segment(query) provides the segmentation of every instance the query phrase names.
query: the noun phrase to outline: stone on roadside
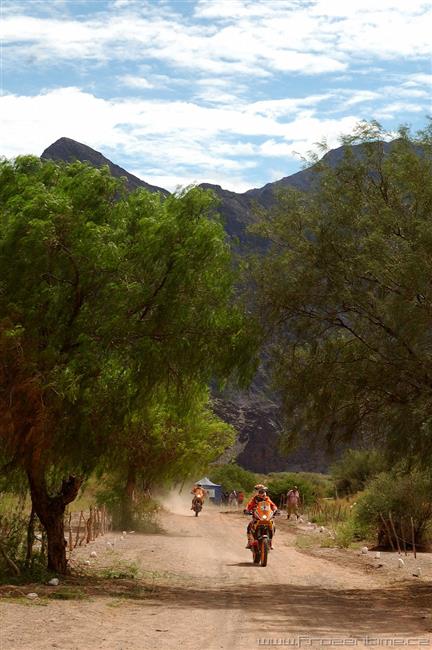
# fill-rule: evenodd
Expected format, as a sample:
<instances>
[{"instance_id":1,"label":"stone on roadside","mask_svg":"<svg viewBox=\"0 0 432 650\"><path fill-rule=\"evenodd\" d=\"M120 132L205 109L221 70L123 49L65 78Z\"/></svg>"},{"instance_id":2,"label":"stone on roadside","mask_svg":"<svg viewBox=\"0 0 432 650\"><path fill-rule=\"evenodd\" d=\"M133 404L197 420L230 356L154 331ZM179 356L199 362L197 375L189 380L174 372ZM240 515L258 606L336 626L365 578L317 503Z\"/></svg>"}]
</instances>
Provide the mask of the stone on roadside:
<instances>
[{"instance_id":1,"label":"stone on roadside","mask_svg":"<svg viewBox=\"0 0 432 650\"><path fill-rule=\"evenodd\" d=\"M421 577L421 574L422 572L420 567L417 567L413 572L412 576L413 575L415 577Z\"/></svg>"},{"instance_id":2,"label":"stone on roadside","mask_svg":"<svg viewBox=\"0 0 432 650\"><path fill-rule=\"evenodd\" d=\"M122 535L125 536L127 535L127 532L126 531L122 531Z\"/></svg>"},{"instance_id":3,"label":"stone on roadside","mask_svg":"<svg viewBox=\"0 0 432 650\"><path fill-rule=\"evenodd\" d=\"M399 568L403 568L405 565L404 559L400 558L398 560L398 566Z\"/></svg>"},{"instance_id":4,"label":"stone on roadside","mask_svg":"<svg viewBox=\"0 0 432 650\"><path fill-rule=\"evenodd\" d=\"M58 586L59 584L59 579L57 578L51 578L53 579L49 580L48 585L53 586Z\"/></svg>"},{"instance_id":5,"label":"stone on roadside","mask_svg":"<svg viewBox=\"0 0 432 650\"><path fill-rule=\"evenodd\" d=\"M88 566L89 565L91 565L91 562L89 560L85 560L84 563L84 564Z\"/></svg>"},{"instance_id":6,"label":"stone on roadside","mask_svg":"<svg viewBox=\"0 0 432 650\"><path fill-rule=\"evenodd\" d=\"M365 546L361 548L361 553L363 554L367 554L369 550L368 547Z\"/></svg>"},{"instance_id":7,"label":"stone on roadside","mask_svg":"<svg viewBox=\"0 0 432 650\"><path fill-rule=\"evenodd\" d=\"M378 551L376 552L375 553L375 559L379 559L380 557L380 552Z\"/></svg>"},{"instance_id":8,"label":"stone on roadside","mask_svg":"<svg viewBox=\"0 0 432 650\"><path fill-rule=\"evenodd\" d=\"M38 598L38 594L33 592L26 594L27 599L34 600Z\"/></svg>"},{"instance_id":9,"label":"stone on roadside","mask_svg":"<svg viewBox=\"0 0 432 650\"><path fill-rule=\"evenodd\" d=\"M90 553L90 557L93 558L97 558L97 554L96 551L93 551Z\"/></svg>"}]
</instances>

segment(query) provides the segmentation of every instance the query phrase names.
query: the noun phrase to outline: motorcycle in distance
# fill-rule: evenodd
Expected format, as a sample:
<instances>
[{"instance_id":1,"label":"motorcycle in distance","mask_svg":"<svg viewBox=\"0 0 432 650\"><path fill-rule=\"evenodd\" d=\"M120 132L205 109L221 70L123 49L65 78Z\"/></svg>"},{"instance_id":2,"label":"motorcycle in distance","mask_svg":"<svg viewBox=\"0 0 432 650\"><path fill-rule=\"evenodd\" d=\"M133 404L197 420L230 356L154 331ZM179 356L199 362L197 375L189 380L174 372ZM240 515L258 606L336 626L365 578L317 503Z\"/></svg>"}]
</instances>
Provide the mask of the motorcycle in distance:
<instances>
[{"instance_id":1,"label":"motorcycle in distance","mask_svg":"<svg viewBox=\"0 0 432 650\"><path fill-rule=\"evenodd\" d=\"M251 548L254 563L259 564L263 567L267 566L268 554L271 543L271 538L273 534L273 520L274 516L279 516L281 512L272 510L270 505L264 501L258 503L253 512L244 510L244 514L254 516L255 524L252 529L254 539Z\"/></svg>"},{"instance_id":2,"label":"motorcycle in distance","mask_svg":"<svg viewBox=\"0 0 432 650\"><path fill-rule=\"evenodd\" d=\"M192 502L192 508L195 513L196 518L197 517L199 513L200 512L201 512L203 505L202 500L195 496Z\"/></svg>"}]
</instances>

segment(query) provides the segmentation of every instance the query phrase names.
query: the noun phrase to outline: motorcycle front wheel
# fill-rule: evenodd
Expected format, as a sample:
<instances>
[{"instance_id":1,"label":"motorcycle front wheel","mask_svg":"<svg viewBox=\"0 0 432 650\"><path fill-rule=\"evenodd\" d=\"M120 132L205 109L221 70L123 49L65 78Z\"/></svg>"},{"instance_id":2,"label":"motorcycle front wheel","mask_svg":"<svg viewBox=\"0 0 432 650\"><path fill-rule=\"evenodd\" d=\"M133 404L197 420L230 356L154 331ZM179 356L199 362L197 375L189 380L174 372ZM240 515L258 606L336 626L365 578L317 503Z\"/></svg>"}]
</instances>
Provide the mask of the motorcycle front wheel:
<instances>
[{"instance_id":1,"label":"motorcycle front wheel","mask_svg":"<svg viewBox=\"0 0 432 650\"><path fill-rule=\"evenodd\" d=\"M262 567L263 567L267 566L268 554L269 542L268 538L262 538L260 544L260 563Z\"/></svg>"}]
</instances>

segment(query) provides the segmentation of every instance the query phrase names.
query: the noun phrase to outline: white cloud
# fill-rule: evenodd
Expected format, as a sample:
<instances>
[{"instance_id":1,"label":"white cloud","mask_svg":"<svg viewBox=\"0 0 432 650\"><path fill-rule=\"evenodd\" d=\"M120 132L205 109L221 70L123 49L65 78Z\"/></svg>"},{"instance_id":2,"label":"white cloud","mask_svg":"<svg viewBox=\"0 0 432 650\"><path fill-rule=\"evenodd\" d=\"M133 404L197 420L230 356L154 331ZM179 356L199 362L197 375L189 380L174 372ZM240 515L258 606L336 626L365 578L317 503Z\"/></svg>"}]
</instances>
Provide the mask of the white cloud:
<instances>
[{"instance_id":1,"label":"white cloud","mask_svg":"<svg viewBox=\"0 0 432 650\"><path fill-rule=\"evenodd\" d=\"M345 105L350 106L360 103L371 101L380 98L380 94L379 92L364 90L360 91L347 91L351 96L345 101Z\"/></svg>"},{"instance_id":2,"label":"white cloud","mask_svg":"<svg viewBox=\"0 0 432 650\"><path fill-rule=\"evenodd\" d=\"M394 102L385 105L380 108L376 112L376 117L379 119L389 119L398 116L403 112L408 113L423 113L424 109L421 105L407 102Z\"/></svg>"},{"instance_id":3,"label":"white cloud","mask_svg":"<svg viewBox=\"0 0 432 650\"><path fill-rule=\"evenodd\" d=\"M141 89L150 89L155 87L153 83L149 82L146 78L129 74L118 78L120 83L125 86L132 88Z\"/></svg>"},{"instance_id":4,"label":"white cloud","mask_svg":"<svg viewBox=\"0 0 432 650\"><path fill-rule=\"evenodd\" d=\"M5 67L15 66L19 60L35 59L40 64L55 65L62 61L72 65L84 60L94 60L103 64L113 60L132 61L160 61L174 67L206 72L211 74L246 75L259 78L280 72L296 72L313 75L347 70L354 61L373 56L380 59L429 57L431 51L432 5L416 0L409 3L396 0L381 2L379 6L371 0L340 1L334 0L313 0L306 2L255 0L251 2L197 2L195 11L201 22L175 12L175 3L170 13L165 3L145 5L146 12L136 4L117 1L110 11L95 13L79 20L67 15L65 19L31 15L32 4L21 5L21 14L5 11L2 23Z\"/></svg>"},{"instance_id":5,"label":"white cloud","mask_svg":"<svg viewBox=\"0 0 432 650\"><path fill-rule=\"evenodd\" d=\"M430 92L432 89L432 74L419 73L415 73L405 77L404 86L414 86L423 85L427 87Z\"/></svg>"},{"instance_id":6,"label":"white cloud","mask_svg":"<svg viewBox=\"0 0 432 650\"><path fill-rule=\"evenodd\" d=\"M121 161L145 158L150 174L143 174L146 180L164 176L168 168L181 184L184 179L227 183L229 188L246 186L249 172L258 167L262 159L269 157L293 158L293 150L304 153L317 141L327 137L330 145L337 142L339 134L350 131L358 120L357 116L320 120L307 111L301 110L288 121L282 122L272 116L256 115L254 106L240 105L231 109L207 107L185 102L151 101L142 99L108 100L98 98L77 88L71 87L47 92L36 96L23 96L7 95L0 99L0 115L5 128L1 153L10 157L25 153L39 154L50 144L62 136L70 137L102 151L123 166L130 167ZM256 142L257 136L263 140L261 144Z\"/></svg>"}]
</instances>

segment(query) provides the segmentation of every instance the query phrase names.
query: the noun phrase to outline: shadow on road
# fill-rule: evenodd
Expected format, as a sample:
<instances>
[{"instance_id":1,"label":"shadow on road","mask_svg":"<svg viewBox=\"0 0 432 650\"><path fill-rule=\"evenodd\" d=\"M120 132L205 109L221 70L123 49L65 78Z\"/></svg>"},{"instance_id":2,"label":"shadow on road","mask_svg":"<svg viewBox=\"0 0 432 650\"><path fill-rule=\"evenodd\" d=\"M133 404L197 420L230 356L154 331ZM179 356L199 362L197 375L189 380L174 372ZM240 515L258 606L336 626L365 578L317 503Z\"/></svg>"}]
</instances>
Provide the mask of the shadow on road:
<instances>
[{"instance_id":1,"label":"shadow on road","mask_svg":"<svg viewBox=\"0 0 432 650\"><path fill-rule=\"evenodd\" d=\"M149 584L139 580L106 580L88 577L68 580L69 584L76 584L89 596L120 598L128 601L156 604L170 609L201 610L241 610L249 630L257 632L264 627L270 633L292 632L302 630L313 631L314 634L360 635L383 634L416 635L431 632L430 605L432 601L432 585L426 584L394 586L384 589L327 589L314 586L302 586L279 583L206 587L198 588L193 586L169 584ZM249 563L236 563L229 566L254 566Z\"/></svg>"}]
</instances>

